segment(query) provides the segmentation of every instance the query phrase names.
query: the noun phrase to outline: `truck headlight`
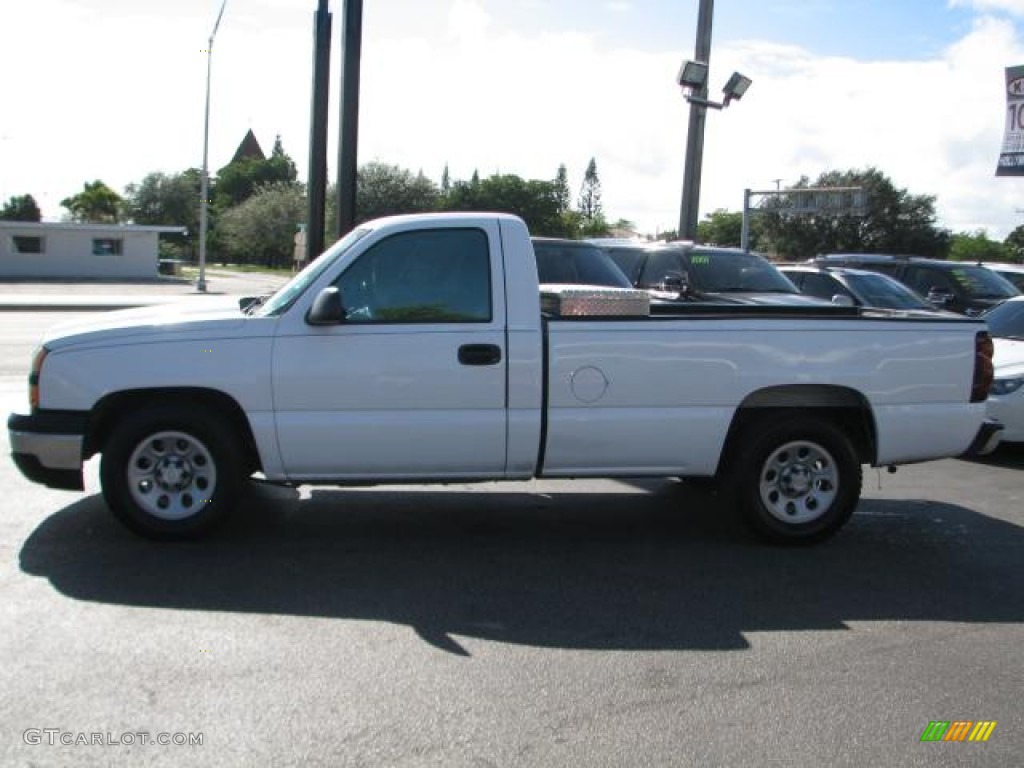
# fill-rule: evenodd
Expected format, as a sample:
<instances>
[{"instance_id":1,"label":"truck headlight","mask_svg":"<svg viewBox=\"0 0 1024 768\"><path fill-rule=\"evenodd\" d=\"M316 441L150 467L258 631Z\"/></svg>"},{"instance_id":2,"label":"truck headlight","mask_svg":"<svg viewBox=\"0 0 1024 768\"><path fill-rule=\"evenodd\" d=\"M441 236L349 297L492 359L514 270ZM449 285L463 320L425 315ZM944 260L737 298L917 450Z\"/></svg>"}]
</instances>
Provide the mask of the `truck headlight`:
<instances>
[{"instance_id":1,"label":"truck headlight","mask_svg":"<svg viewBox=\"0 0 1024 768\"><path fill-rule=\"evenodd\" d=\"M991 385L990 394L1000 396L1011 394L1024 386L1024 377L1017 377L1019 378L995 379Z\"/></svg>"}]
</instances>

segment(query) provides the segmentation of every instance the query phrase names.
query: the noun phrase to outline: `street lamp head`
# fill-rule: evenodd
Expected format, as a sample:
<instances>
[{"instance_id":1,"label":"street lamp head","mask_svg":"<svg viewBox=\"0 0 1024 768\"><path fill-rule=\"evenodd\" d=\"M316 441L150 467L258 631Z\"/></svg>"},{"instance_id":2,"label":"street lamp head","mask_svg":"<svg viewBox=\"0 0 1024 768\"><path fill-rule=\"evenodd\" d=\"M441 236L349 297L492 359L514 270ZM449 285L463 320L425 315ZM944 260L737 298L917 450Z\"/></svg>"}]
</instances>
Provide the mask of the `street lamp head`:
<instances>
[{"instance_id":1,"label":"street lamp head","mask_svg":"<svg viewBox=\"0 0 1024 768\"><path fill-rule=\"evenodd\" d=\"M752 83L751 79L744 76L738 72L734 72L729 79L723 89L724 95L723 106L727 105L733 100L740 100Z\"/></svg>"},{"instance_id":2,"label":"street lamp head","mask_svg":"<svg viewBox=\"0 0 1024 768\"><path fill-rule=\"evenodd\" d=\"M677 75L677 82L682 88L689 89L698 90L704 87L707 81L708 75L708 64L704 62L686 60L682 63Z\"/></svg>"}]
</instances>

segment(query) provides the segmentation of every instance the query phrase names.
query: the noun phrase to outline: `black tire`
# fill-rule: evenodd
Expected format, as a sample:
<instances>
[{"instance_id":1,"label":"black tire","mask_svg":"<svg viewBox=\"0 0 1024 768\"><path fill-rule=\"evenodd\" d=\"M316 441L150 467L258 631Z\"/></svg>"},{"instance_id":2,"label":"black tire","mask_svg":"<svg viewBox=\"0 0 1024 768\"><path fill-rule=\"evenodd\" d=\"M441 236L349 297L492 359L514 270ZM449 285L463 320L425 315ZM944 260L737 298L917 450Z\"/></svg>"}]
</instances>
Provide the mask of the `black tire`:
<instances>
[{"instance_id":1,"label":"black tire","mask_svg":"<svg viewBox=\"0 0 1024 768\"><path fill-rule=\"evenodd\" d=\"M779 415L759 420L747 426L737 438L735 488L743 517L752 530L763 539L778 544L807 544L821 541L835 534L850 518L859 500L862 482L862 467L850 439L832 423L815 417Z\"/></svg>"},{"instance_id":2,"label":"black tire","mask_svg":"<svg viewBox=\"0 0 1024 768\"><path fill-rule=\"evenodd\" d=\"M183 406L153 406L131 412L113 429L103 448L100 473L104 498L114 515L133 532L153 539L185 539L198 538L224 519L238 498L244 482L243 466L236 438L224 420L209 409Z\"/></svg>"}]
</instances>

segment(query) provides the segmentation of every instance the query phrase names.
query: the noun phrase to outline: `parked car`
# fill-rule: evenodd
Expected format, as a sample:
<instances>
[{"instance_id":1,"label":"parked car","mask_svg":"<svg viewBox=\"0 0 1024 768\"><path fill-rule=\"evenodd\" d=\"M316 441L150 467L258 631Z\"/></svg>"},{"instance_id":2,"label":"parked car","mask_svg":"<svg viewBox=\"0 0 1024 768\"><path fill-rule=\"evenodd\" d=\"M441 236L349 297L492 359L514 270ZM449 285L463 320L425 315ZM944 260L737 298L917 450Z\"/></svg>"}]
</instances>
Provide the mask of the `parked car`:
<instances>
[{"instance_id":1,"label":"parked car","mask_svg":"<svg viewBox=\"0 0 1024 768\"><path fill-rule=\"evenodd\" d=\"M779 265L779 270L794 283L803 293L842 305L900 310L918 312L922 311L933 312L939 311L921 296L893 278L881 273L852 268L800 264L800 265Z\"/></svg>"},{"instance_id":2,"label":"parked car","mask_svg":"<svg viewBox=\"0 0 1024 768\"><path fill-rule=\"evenodd\" d=\"M998 274L1013 284L1019 291L1024 292L1024 264L1014 264L998 262L979 262L979 265L984 267Z\"/></svg>"},{"instance_id":3,"label":"parked car","mask_svg":"<svg viewBox=\"0 0 1024 768\"><path fill-rule=\"evenodd\" d=\"M1024 296L1010 299L983 316L989 327L989 332L993 339L994 351L993 361L995 376L990 392L987 409L990 416L1005 426L1000 438L1000 442L1024 442Z\"/></svg>"},{"instance_id":4,"label":"parked car","mask_svg":"<svg viewBox=\"0 0 1024 768\"><path fill-rule=\"evenodd\" d=\"M820 265L853 267L887 274L915 291L936 307L971 316L979 315L1020 292L1009 281L989 270L975 264L913 257L871 254L829 254L810 261Z\"/></svg>"},{"instance_id":5,"label":"parked car","mask_svg":"<svg viewBox=\"0 0 1024 768\"><path fill-rule=\"evenodd\" d=\"M797 287L766 259L760 255L740 250L683 243L664 245L610 245L602 248L625 274L632 286L646 290L655 298L674 300L709 300L742 304L793 305L821 305L821 300L801 294Z\"/></svg>"},{"instance_id":6,"label":"parked car","mask_svg":"<svg viewBox=\"0 0 1024 768\"><path fill-rule=\"evenodd\" d=\"M579 284L625 288L633 288L633 286L607 253L595 245L587 242L563 239L535 237L531 239L537 264L539 284Z\"/></svg>"}]
</instances>

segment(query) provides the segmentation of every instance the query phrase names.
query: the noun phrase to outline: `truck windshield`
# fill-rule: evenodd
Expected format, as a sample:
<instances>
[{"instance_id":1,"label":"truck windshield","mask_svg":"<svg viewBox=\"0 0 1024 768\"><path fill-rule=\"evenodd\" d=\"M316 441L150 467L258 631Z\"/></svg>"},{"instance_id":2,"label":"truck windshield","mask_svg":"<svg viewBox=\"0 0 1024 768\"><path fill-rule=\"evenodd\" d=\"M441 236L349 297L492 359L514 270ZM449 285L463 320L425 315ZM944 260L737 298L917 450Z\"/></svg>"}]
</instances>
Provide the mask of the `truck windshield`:
<instances>
[{"instance_id":1,"label":"truck windshield","mask_svg":"<svg viewBox=\"0 0 1024 768\"><path fill-rule=\"evenodd\" d=\"M746 292L787 293L799 293L798 289L773 265L758 255L741 251L717 251L694 249L688 253L685 262L691 285L696 289L703 292L732 293Z\"/></svg>"},{"instance_id":2,"label":"truck windshield","mask_svg":"<svg viewBox=\"0 0 1024 768\"><path fill-rule=\"evenodd\" d=\"M867 306L890 309L934 309L934 307L912 291L888 276L875 273L856 274L848 273L846 279L851 287L861 298Z\"/></svg>"},{"instance_id":3,"label":"truck windshield","mask_svg":"<svg viewBox=\"0 0 1024 768\"><path fill-rule=\"evenodd\" d=\"M347 250L372 230L365 228L357 228L346 235L313 261L257 308L253 315L258 316L277 316L287 310L309 286L313 283Z\"/></svg>"},{"instance_id":4,"label":"truck windshield","mask_svg":"<svg viewBox=\"0 0 1024 768\"><path fill-rule=\"evenodd\" d=\"M953 277L969 295L984 299L1004 299L1017 295L1018 291L1009 281L984 267L961 265L952 270Z\"/></svg>"}]
</instances>

